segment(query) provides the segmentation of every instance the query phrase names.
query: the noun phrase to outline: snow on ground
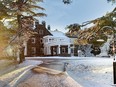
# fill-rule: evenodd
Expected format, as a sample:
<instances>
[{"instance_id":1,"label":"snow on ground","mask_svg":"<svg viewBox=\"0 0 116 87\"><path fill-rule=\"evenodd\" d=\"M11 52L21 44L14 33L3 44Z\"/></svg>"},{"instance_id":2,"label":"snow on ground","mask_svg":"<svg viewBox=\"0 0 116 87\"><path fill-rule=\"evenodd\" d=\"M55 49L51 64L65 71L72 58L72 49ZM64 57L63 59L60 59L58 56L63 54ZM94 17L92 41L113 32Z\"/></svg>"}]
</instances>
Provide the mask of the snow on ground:
<instances>
[{"instance_id":1,"label":"snow on ground","mask_svg":"<svg viewBox=\"0 0 116 87\"><path fill-rule=\"evenodd\" d=\"M36 59L34 60L27 60L23 63L18 66L16 70L10 73L0 77L0 87L13 87L11 86L15 85L14 87L19 83L22 81L24 81L28 77L29 79L30 74L29 70L36 66L37 65L43 62L37 60L43 59L47 60L52 59L59 59L58 62L68 62L69 64L67 66L67 73L76 81L83 87L114 87L112 86L113 82L113 64L112 66L113 62L113 58L97 57L34 57L33 59ZM32 58L26 58L28 59L32 59ZM67 59L69 60L64 60ZM32 79L34 79L33 77Z\"/></svg>"},{"instance_id":2,"label":"snow on ground","mask_svg":"<svg viewBox=\"0 0 116 87\"><path fill-rule=\"evenodd\" d=\"M42 58L38 57L33 57L36 59L47 59L45 60L50 59L57 59L58 61L55 62L59 62L58 58L59 59L63 62L67 62L70 64L67 67L67 71L70 76L81 85L84 87L112 87L113 83L113 58L97 57L40 57ZM68 59L68 61L63 60L65 59ZM51 64L50 66L52 66Z\"/></svg>"},{"instance_id":3,"label":"snow on ground","mask_svg":"<svg viewBox=\"0 0 116 87\"><path fill-rule=\"evenodd\" d=\"M75 81L68 75L67 74L66 72L63 72L47 68L41 67L37 67L32 70L37 73L35 73L35 74L28 79L19 84L17 87L83 87L80 85Z\"/></svg>"},{"instance_id":4,"label":"snow on ground","mask_svg":"<svg viewBox=\"0 0 116 87\"><path fill-rule=\"evenodd\" d=\"M112 87L113 81L113 59L111 58L89 58L87 59L85 61L85 59L74 61L69 62L69 65L67 66L67 70L70 76L80 84L84 87Z\"/></svg>"},{"instance_id":5,"label":"snow on ground","mask_svg":"<svg viewBox=\"0 0 116 87\"><path fill-rule=\"evenodd\" d=\"M67 57L55 56L50 56L48 57L26 57L27 61L28 59L31 60L42 60L40 59L44 60L48 60L46 59L50 60L48 59L53 60L51 59L55 60L53 59L60 60L72 60L85 59L85 60L89 58L94 58L92 57L79 57L75 56Z\"/></svg>"},{"instance_id":6,"label":"snow on ground","mask_svg":"<svg viewBox=\"0 0 116 87\"><path fill-rule=\"evenodd\" d=\"M29 71L34 67L42 63L42 61L41 61L27 60L22 63L16 66L16 69L13 71L0 77L0 87L11 87L16 84L18 83L23 79L23 80L29 76L26 76L23 78L22 77L27 74L28 75Z\"/></svg>"}]
</instances>

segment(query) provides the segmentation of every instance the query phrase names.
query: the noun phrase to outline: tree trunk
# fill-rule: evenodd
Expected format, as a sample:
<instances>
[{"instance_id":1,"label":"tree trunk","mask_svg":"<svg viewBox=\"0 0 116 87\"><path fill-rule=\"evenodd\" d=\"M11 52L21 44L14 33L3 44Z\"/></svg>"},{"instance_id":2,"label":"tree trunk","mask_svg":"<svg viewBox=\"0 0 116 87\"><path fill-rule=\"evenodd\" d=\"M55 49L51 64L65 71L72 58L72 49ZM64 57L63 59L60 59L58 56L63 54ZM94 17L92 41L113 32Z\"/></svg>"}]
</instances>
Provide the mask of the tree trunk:
<instances>
[{"instance_id":1,"label":"tree trunk","mask_svg":"<svg viewBox=\"0 0 116 87\"><path fill-rule=\"evenodd\" d=\"M24 47L22 47L21 46L20 50L19 54L20 52L19 57L19 63L23 63L21 62L25 61L24 51Z\"/></svg>"},{"instance_id":2,"label":"tree trunk","mask_svg":"<svg viewBox=\"0 0 116 87\"><path fill-rule=\"evenodd\" d=\"M19 55L19 63L21 63L25 60L24 53L24 49L23 42L20 41L21 37L21 33L22 32L18 33L19 45L20 45L19 52L20 50ZM17 15L18 28L18 32L22 29L21 22L21 15Z\"/></svg>"}]
</instances>

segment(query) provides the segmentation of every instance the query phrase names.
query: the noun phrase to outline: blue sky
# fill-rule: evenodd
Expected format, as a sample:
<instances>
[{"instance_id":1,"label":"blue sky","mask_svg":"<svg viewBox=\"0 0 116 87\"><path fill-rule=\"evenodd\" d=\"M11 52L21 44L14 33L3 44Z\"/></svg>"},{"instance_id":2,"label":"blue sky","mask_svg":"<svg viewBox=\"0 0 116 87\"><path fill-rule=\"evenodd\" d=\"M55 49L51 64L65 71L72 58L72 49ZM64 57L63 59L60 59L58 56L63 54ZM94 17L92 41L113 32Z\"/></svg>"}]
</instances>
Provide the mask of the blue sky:
<instances>
[{"instance_id":1,"label":"blue sky","mask_svg":"<svg viewBox=\"0 0 116 87\"><path fill-rule=\"evenodd\" d=\"M46 24L51 26L52 31L53 30L57 29L61 31L66 32L65 28L66 26L71 24L76 23L82 24L84 22L95 19L96 18L100 17L104 15L108 12L112 11L113 9L116 5L116 4L112 5L112 3L107 3L107 0L73 0L73 2L71 4L67 5L63 4L62 0L44 0L44 2L39 4L41 6L45 8L47 10L43 11L41 11L47 14L47 17L43 17L38 19L41 21L43 20L46 21ZM41 12L40 10L39 12Z\"/></svg>"}]
</instances>

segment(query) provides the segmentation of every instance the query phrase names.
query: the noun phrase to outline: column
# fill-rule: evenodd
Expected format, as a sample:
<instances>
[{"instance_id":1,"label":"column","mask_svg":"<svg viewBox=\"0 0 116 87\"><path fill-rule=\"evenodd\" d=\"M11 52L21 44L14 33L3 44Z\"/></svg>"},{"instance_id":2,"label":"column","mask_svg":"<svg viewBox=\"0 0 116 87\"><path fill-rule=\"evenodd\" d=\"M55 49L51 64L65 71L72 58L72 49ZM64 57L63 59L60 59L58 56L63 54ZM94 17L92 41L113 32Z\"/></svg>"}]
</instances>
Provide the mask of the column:
<instances>
[{"instance_id":1,"label":"column","mask_svg":"<svg viewBox=\"0 0 116 87\"><path fill-rule=\"evenodd\" d=\"M68 47L68 54L71 54L71 49L69 44Z\"/></svg>"},{"instance_id":2,"label":"column","mask_svg":"<svg viewBox=\"0 0 116 87\"><path fill-rule=\"evenodd\" d=\"M58 45L58 54L62 53L60 51L60 45Z\"/></svg>"}]
</instances>

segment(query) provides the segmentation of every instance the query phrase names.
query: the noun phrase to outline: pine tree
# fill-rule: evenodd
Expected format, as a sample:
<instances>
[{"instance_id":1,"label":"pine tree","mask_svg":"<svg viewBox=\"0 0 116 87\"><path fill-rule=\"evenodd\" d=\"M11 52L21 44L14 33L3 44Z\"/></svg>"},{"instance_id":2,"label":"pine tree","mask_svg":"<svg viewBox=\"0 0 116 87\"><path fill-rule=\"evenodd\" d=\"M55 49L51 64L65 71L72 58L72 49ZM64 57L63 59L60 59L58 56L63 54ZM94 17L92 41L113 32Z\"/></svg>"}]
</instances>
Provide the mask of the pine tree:
<instances>
[{"instance_id":1,"label":"pine tree","mask_svg":"<svg viewBox=\"0 0 116 87\"><path fill-rule=\"evenodd\" d=\"M25 31L26 27L25 29L23 25L22 27L22 19L26 17L24 16L27 16L33 19L33 17L37 17L37 16L39 17L46 16L46 14L37 12L36 10L35 12L35 8L37 10L45 10L45 9L39 6L38 7L39 2L43 2L43 0L1 0L0 3L0 8L1 6L0 11L0 19L1 21L6 20L9 22L7 23L14 24L15 24L15 27L11 25L12 26L8 26L16 30L17 34L16 32L15 38L13 38L10 42L10 44L14 41L15 43L14 39L15 41L17 37L19 40L23 39L24 37L22 38L22 36L24 36L26 35L24 34L26 30ZM22 43L19 43L20 47L20 53L21 51L23 48L23 47ZM22 60L24 59L20 58L20 62L24 61Z\"/></svg>"}]
</instances>

